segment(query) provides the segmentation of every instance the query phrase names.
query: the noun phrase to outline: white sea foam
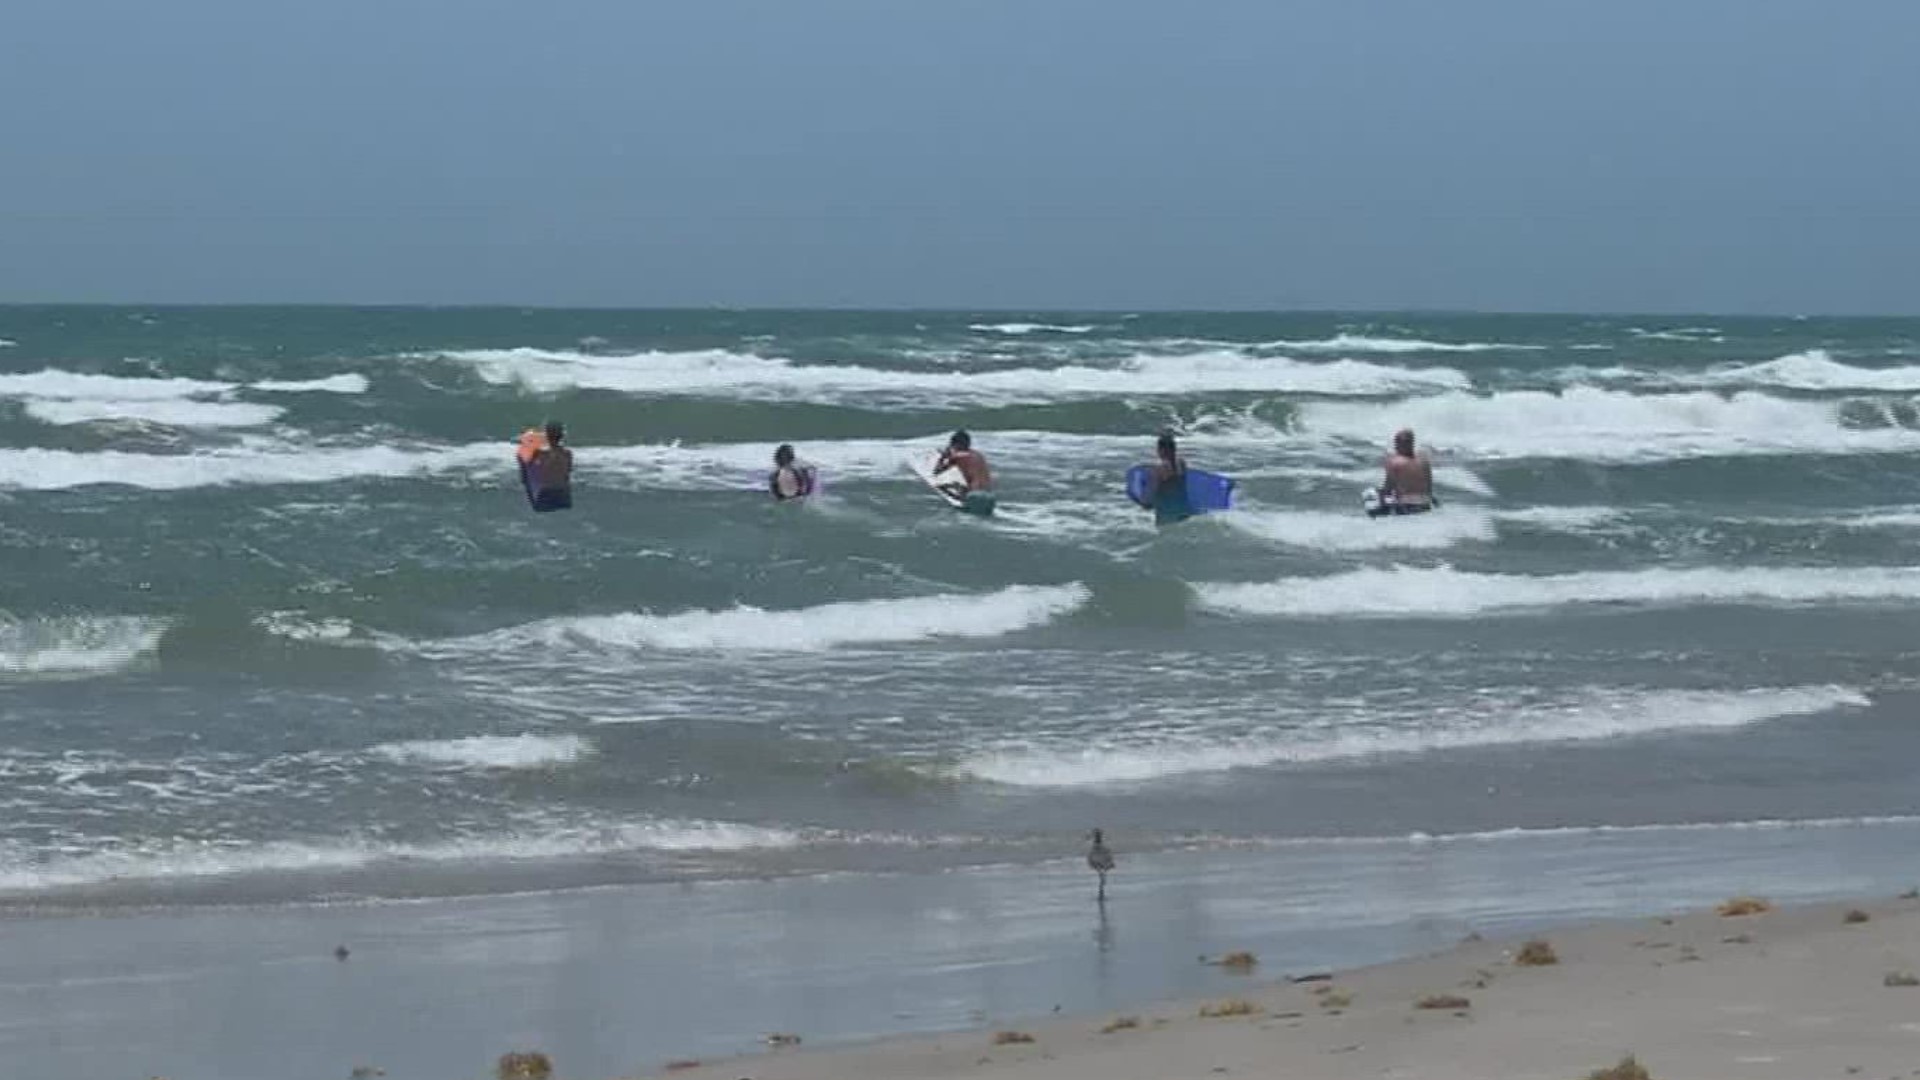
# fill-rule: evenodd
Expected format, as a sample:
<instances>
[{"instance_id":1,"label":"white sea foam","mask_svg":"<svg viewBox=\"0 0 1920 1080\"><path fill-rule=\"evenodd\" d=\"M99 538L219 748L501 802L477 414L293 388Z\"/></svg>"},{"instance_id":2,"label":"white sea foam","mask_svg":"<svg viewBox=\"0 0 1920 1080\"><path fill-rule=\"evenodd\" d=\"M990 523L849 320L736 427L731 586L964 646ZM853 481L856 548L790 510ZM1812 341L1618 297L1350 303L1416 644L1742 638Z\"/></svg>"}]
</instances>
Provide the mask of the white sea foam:
<instances>
[{"instance_id":1,"label":"white sea foam","mask_svg":"<svg viewBox=\"0 0 1920 1080\"><path fill-rule=\"evenodd\" d=\"M1342 402L1311 402L1301 405L1301 430L1309 435L1371 443L1400 425L1416 428L1422 441L1443 451L1495 459L1541 457L1616 462L1640 462L1692 457L1787 454L1829 455L1920 450L1920 431L1892 424L1895 418L1882 407L1873 407L1884 426L1858 427L1843 419L1841 402L1786 399L1750 391L1724 395L1712 392L1638 394L1592 387L1571 387L1560 392L1516 391L1484 395L1451 393L1379 405Z\"/></svg>"},{"instance_id":2,"label":"white sea foam","mask_svg":"<svg viewBox=\"0 0 1920 1080\"><path fill-rule=\"evenodd\" d=\"M1229 527L1258 538L1292 547L1328 551L1346 551L1443 549L1460 544L1492 542L1496 535L1494 516L1480 508L1451 506L1430 514L1398 518L1390 521L1368 521L1354 511L1339 513L1324 511L1287 511L1244 508L1221 516Z\"/></svg>"},{"instance_id":3,"label":"white sea foam","mask_svg":"<svg viewBox=\"0 0 1920 1080\"><path fill-rule=\"evenodd\" d=\"M1720 329L1712 327L1685 327L1662 329L1635 328L1628 328L1628 334L1640 339L1692 343L1708 342L1713 343L1724 341Z\"/></svg>"},{"instance_id":4,"label":"white sea foam","mask_svg":"<svg viewBox=\"0 0 1920 1080\"><path fill-rule=\"evenodd\" d=\"M0 338L0 348L10 348L17 347L18 342L10 339Z\"/></svg>"},{"instance_id":5,"label":"white sea foam","mask_svg":"<svg viewBox=\"0 0 1920 1080\"><path fill-rule=\"evenodd\" d=\"M1774 515L1743 515L1734 520L1742 524L1759 524L1791 528L1825 530L1840 529L1857 531L1878 530L1904 530L1920 528L1920 507L1908 505L1873 508L1842 512L1827 510L1798 514Z\"/></svg>"},{"instance_id":6,"label":"white sea foam","mask_svg":"<svg viewBox=\"0 0 1920 1080\"><path fill-rule=\"evenodd\" d=\"M1807 352L1790 354L1761 363L1713 369L1694 378L1700 383L1723 386L1765 386L1804 391L1851 391L1920 392L1920 366L1864 367L1851 365L1835 360L1824 350L1815 349Z\"/></svg>"},{"instance_id":7,"label":"white sea foam","mask_svg":"<svg viewBox=\"0 0 1920 1080\"><path fill-rule=\"evenodd\" d=\"M1081 541L1092 538L1149 539L1157 534L1151 517L1133 504L1116 497L1098 502L1083 501L1029 504L1003 507L996 511L995 519L1000 529L1055 540Z\"/></svg>"},{"instance_id":8,"label":"white sea foam","mask_svg":"<svg viewBox=\"0 0 1920 1080\"><path fill-rule=\"evenodd\" d=\"M357 373L346 373L317 379L297 381L263 380L248 384L248 389L261 392L276 393L311 393L316 392L352 395L365 393L370 388L370 381L367 376Z\"/></svg>"},{"instance_id":9,"label":"white sea foam","mask_svg":"<svg viewBox=\"0 0 1920 1080\"><path fill-rule=\"evenodd\" d=\"M28 399L24 404L25 413L41 422L58 426L102 422L135 422L187 428L248 428L270 423L285 412L278 406L253 403L180 399L134 399L121 401L93 399Z\"/></svg>"},{"instance_id":10,"label":"white sea foam","mask_svg":"<svg viewBox=\"0 0 1920 1080\"><path fill-rule=\"evenodd\" d=\"M1598 571L1539 576L1464 572L1448 568L1365 569L1319 577L1292 577L1264 583L1206 584L1194 586L1202 607L1226 614L1292 617L1464 617L1496 612L1542 612L1573 607L1661 607L1727 604L1747 605L1882 604L1920 599L1920 567L1846 567L1664 568L1630 571Z\"/></svg>"},{"instance_id":11,"label":"white sea foam","mask_svg":"<svg viewBox=\"0 0 1920 1080\"><path fill-rule=\"evenodd\" d=\"M0 621L0 675L77 677L113 673L142 661L157 648L167 627L165 620L130 616L77 616Z\"/></svg>"},{"instance_id":12,"label":"white sea foam","mask_svg":"<svg viewBox=\"0 0 1920 1080\"><path fill-rule=\"evenodd\" d=\"M944 400L1031 401L1102 395L1145 395L1243 391L1354 395L1466 388L1471 380L1451 368L1405 368L1348 360L1310 362L1278 357L1253 357L1232 351L1137 356L1106 366L1073 365L969 372L794 364L788 360L725 351L655 352L618 356L522 349L449 351L444 357L470 365L486 381L548 393L577 389L603 389L638 394L805 398L809 400L839 400L855 394L892 394Z\"/></svg>"},{"instance_id":13,"label":"white sea foam","mask_svg":"<svg viewBox=\"0 0 1920 1080\"><path fill-rule=\"evenodd\" d=\"M214 843L173 842L41 861L30 854L0 855L0 889L22 892L129 880L174 880L275 873L350 870L396 862L425 863L525 861L644 851L684 852L776 849L798 846L806 839L794 831L721 822L692 820L656 820L612 825L523 831L435 843L399 843L352 839L330 842Z\"/></svg>"},{"instance_id":14,"label":"white sea foam","mask_svg":"<svg viewBox=\"0 0 1920 1080\"><path fill-rule=\"evenodd\" d=\"M326 483L357 478L413 476L459 471L480 475L499 475L503 462L511 462L511 451L505 443L415 450L386 446L307 450L255 445L175 454L152 454L109 450L88 452L31 448L13 450L0 457L0 489L61 490L96 485L114 485L156 490L177 490L228 485L269 485Z\"/></svg>"},{"instance_id":15,"label":"white sea foam","mask_svg":"<svg viewBox=\"0 0 1920 1080\"><path fill-rule=\"evenodd\" d=\"M1905 529L1920 528L1920 507L1902 507L1860 511L1837 517L1823 515L1817 519L1798 519L1794 524L1831 524L1852 529Z\"/></svg>"},{"instance_id":16,"label":"white sea foam","mask_svg":"<svg viewBox=\"0 0 1920 1080\"><path fill-rule=\"evenodd\" d=\"M1702 370L1623 366L1564 368L1556 374L1560 381L1574 385L1622 384L1658 388L1768 389L1810 392L1920 393L1920 366L1902 365L1872 367L1852 365L1835 359L1824 349L1787 354L1765 362L1723 365Z\"/></svg>"},{"instance_id":17,"label":"white sea foam","mask_svg":"<svg viewBox=\"0 0 1920 1080\"><path fill-rule=\"evenodd\" d=\"M310 642L345 643L354 639L356 629L350 620L332 617L315 619L295 611L273 611L256 616L251 623L266 633L296 641Z\"/></svg>"},{"instance_id":18,"label":"white sea foam","mask_svg":"<svg viewBox=\"0 0 1920 1080\"><path fill-rule=\"evenodd\" d=\"M38 372L0 375L0 397L31 398L64 400L129 401L178 399L224 394L236 389L238 384L185 378L135 378L71 372L49 368Z\"/></svg>"},{"instance_id":19,"label":"white sea foam","mask_svg":"<svg viewBox=\"0 0 1920 1080\"><path fill-rule=\"evenodd\" d=\"M1377 486L1383 477L1379 467L1285 465L1281 466L1259 466L1235 471L1234 475L1241 479L1282 477L1297 480L1332 481L1351 486L1356 499L1364 488ZM1487 499L1494 499L1499 496L1484 479L1467 467L1448 461L1435 468L1433 479L1436 490L1466 492ZM1291 454L1306 454L1316 450L1311 446L1298 446L1290 449ZM1333 460L1351 461L1351 453L1343 451L1333 455ZM1220 442L1227 446L1234 446L1239 439L1225 439ZM1277 437L1266 444L1279 441Z\"/></svg>"},{"instance_id":20,"label":"white sea foam","mask_svg":"<svg viewBox=\"0 0 1920 1080\"><path fill-rule=\"evenodd\" d=\"M1263 348L1290 349L1303 352L1324 353L1344 352L1386 354L1434 353L1474 353L1500 351L1540 351L1545 345L1493 342L1446 342L1418 339L1381 337L1340 333L1330 338L1306 340L1279 340L1262 343Z\"/></svg>"},{"instance_id":21,"label":"white sea foam","mask_svg":"<svg viewBox=\"0 0 1920 1080\"><path fill-rule=\"evenodd\" d=\"M1013 586L990 593L972 595L950 594L908 598L841 602L776 612L744 606L718 611L690 611L664 615L635 613L554 618L447 643L397 645L429 652L447 649L522 647L528 641L572 645L586 643L603 647L707 651L816 652L847 646L871 646L947 638L974 639L992 638L1043 625L1081 608L1091 596L1084 584L1056 586Z\"/></svg>"},{"instance_id":22,"label":"white sea foam","mask_svg":"<svg viewBox=\"0 0 1920 1080\"><path fill-rule=\"evenodd\" d=\"M591 742L579 736L568 734L547 735L524 734L511 736L479 736L442 740L422 740L388 743L374 747L371 753L396 763L488 770L503 770L545 768L573 763L592 751Z\"/></svg>"},{"instance_id":23,"label":"white sea foam","mask_svg":"<svg viewBox=\"0 0 1920 1080\"><path fill-rule=\"evenodd\" d=\"M1868 705L1870 700L1856 689L1834 686L1809 686L1732 692L1698 691L1592 690L1554 703L1472 703L1454 706L1432 705L1419 719L1313 726L1228 739L1209 739L1203 736L1108 738L1083 747L1027 747L999 749L969 756L959 767L965 775L1010 786L1067 787L1151 781L1162 778L1291 763L1309 763L1385 755L1414 754L1492 745L1581 742L1685 731L1737 728L1767 721Z\"/></svg>"},{"instance_id":24,"label":"white sea foam","mask_svg":"<svg viewBox=\"0 0 1920 1080\"><path fill-rule=\"evenodd\" d=\"M984 333L997 333L1012 336L1023 336L1036 333L1083 334L1091 332L1095 327L1088 325L1065 325L1011 322L994 324L970 324L968 330Z\"/></svg>"},{"instance_id":25,"label":"white sea foam","mask_svg":"<svg viewBox=\"0 0 1920 1080\"><path fill-rule=\"evenodd\" d=\"M1331 847L1386 847L1542 841L1573 837L1714 832L1762 832L1920 826L1920 815L1864 815L1848 817L1806 818L1770 818L1727 821L1670 822L1629 825L1580 825L1530 828L1514 827L1471 832L1432 834L1418 832L1396 836L1306 836L1229 841L1235 846L1245 845L1272 848Z\"/></svg>"},{"instance_id":26,"label":"white sea foam","mask_svg":"<svg viewBox=\"0 0 1920 1080\"><path fill-rule=\"evenodd\" d=\"M1553 531L1582 532L1615 522L1626 516L1626 511L1617 507L1595 506L1539 506L1527 508L1499 510L1496 515L1499 521L1527 525Z\"/></svg>"},{"instance_id":27,"label":"white sea foam","mask_svg":"<svg viewBox=\"0 0 1920 1080\"><path fill-rule=\"evenodd\" d=\"M266 381L250 384L182 378L136 378L71 372L49 368L35 373L0 375L0 396L22 400L26 413L45 424L66 425L106 422L137 422L184 428L248 428L269 424L286 411L280 406L231 400L239 390L288 393L315 392L354 394L365 392L369 384L366 376L353 373L306 381Z\"/></svg>"}]
</instances>

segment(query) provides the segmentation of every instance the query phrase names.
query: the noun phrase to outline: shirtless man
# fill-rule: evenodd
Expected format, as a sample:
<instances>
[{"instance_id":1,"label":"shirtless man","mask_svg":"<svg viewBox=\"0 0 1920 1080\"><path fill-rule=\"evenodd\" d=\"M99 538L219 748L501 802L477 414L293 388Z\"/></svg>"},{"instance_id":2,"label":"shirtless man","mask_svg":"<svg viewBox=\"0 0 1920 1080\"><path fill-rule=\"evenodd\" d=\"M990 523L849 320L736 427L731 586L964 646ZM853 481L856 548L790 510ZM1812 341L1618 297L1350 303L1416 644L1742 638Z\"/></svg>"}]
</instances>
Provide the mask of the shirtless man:
<instances>
[{"instance_id":1,"label":"shirtless man","mask_svg":"<svg viewBox=\"0 0 1920 1080\"><path fill-rule=\"evenodd\" d=\"M1384 514L1409 514L1426 512L1434 507L1431 462L1424 452L1416 452L1414 431L1402 428L1394 436L1392 453L1388 455L1384 463L1385 475L1380 490L1380 512Z\"/></svg>"},{"instance_id":2,"label":"shirtless man","mask_svg":"<svg viewBox=\"0 0 1920 1080\"><path fill-rule=\"evenodd\" d=\"M992 475L985 456L972 448L969 433L961 429L953 434L948 445L934 465L933 473L937 474L949 468L959 469L966 484L966 490L960 494L963 511L984 516L992 514L995 504Z\"/></svg>"}]
</instances>

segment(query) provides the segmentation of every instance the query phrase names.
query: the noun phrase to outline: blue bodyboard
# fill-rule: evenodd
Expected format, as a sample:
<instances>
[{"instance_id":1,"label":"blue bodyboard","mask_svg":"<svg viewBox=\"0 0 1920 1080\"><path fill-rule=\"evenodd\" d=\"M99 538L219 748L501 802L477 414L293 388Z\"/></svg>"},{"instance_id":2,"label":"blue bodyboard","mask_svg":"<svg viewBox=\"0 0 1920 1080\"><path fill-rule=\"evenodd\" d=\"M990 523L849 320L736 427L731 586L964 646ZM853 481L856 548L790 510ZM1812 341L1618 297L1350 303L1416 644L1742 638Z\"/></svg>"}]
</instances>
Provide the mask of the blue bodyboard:
<instances>
[{"instance_id":1,"label":"blue bodyboard","mask_svg":"<svg viewBox=\"0 0 1920 1080\"><path fill-rule=\"evenodd\" d=\"M1190 509L1197 514L1231 509L1235 481L1227 477L1197 469L1189 468L1186 472L1186 492ZM1128 497L1137 504L1150 507L1152 503L1149 490L1152 483L1153 471L1149 465L1139 465L1130 469L1126 476Z\"/></svg>"}]
</instances>

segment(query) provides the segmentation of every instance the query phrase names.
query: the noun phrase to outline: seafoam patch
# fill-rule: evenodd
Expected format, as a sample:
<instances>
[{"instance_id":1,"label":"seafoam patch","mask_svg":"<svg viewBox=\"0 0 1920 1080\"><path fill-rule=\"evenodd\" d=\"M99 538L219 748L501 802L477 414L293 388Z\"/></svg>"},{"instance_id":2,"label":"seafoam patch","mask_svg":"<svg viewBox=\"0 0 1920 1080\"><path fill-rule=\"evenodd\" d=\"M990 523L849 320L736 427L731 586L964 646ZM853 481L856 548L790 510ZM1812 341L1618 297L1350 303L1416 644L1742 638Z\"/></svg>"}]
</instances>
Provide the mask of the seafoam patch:
<instances>
[{"instance_id":1,"label":"seafoam patch","mask_svg":"<svg viewBox=\"0 0 1920 1080\"><path fill-rule=\"evenodd\" d=\"M165 619L131 616L77 616L33 618L0 622L0 676L85 677L103 675L127 669L152 657L169 625Z\"/></svg>"},{"instance_id":2,"label":"seafoam patch","mask_svg":"<svg viewBox=\"0 0 1920 1080\"><path fill-rule=\"evenodd\" d=\"M350 373L303 381L268 380L249 384L174 377L139 378L72 372L50 368L38 372L0 375L0 395L21 401L27 414L42 423L59 426L100 423L140 423L191 429L248 428L263 426L277 420L286 410L280 405L234 400L238 392L360 394L370 387L365 375Z\"/></svg>"},{"instance_id":3,"label":"seafoam patch","mask_svg":"<svg viewBox=\"0 0 1920 1080\"><path fill-rule=\"evenodd\" d=\"M1491 614L1535 614L1581 608L1620 607L1654 608L1721 604L1746 606L1909 602L1920 599L1920 567L1830 567L1660 568L1631 571L1598 571L1545 575L1475 573L1448 568L1385 568L1372 568L1316 577L1290 577L1268 582L1202 584L1194 587L1202 608L1228 615L1315 618L1460 618Z\"/></svg>"}]
</instances>

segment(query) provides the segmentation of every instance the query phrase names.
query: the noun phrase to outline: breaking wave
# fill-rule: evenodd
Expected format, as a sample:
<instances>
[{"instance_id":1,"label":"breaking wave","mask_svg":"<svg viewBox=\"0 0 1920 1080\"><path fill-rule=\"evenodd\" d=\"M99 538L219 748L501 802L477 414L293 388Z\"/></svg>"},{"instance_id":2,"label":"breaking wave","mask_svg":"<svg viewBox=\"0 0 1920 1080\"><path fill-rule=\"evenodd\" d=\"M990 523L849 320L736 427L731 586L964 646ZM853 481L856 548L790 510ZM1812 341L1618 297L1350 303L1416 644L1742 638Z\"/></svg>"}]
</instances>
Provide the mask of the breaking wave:
<instances>
[{"instance_id":1,"label":"breaking wave","mask_svg":"<svg viewBox=\"0 0 1920 1080\"><path fill-rule=\"evenodd\" d=\"M1861 402L1849 413L1842 402L1787 399L1750 391L1724 395L1712 392L1641 394L1590 387L1572 387L1562 391L1511 391L1484 395L1451 393L1379 405L1337 402L1311 402L1301 405L1301 428L1306 434L1377 443L1383 431L1411 425L1424 441L1443 450L1483 458L1562 458L1625 463L1695 457L1785 454L1829 455L1920 450L1920 430L1901 425L1901 417L1881 403Z\"/></svg>"},{"instance_id":2,"label":"breaking wave","mask_svg":"<svg viewBox=\"0 0 1920 1080\"><path fill-rule=\"evenodd\" d=\"M31 891L140 880L159 881L260 874L353 870L388 863L433 863L537 860L646 851L672 852L731 851L790 848L805 842L800 833L782 829L700 820L657 820L614 825L514 832L433 843L403 843L368 840L208 844L179 841L39 861L9 853L0 854L0 890Z\"/></svg>"},{"instance_id":3,"label":"breaking wave","mask_svg":"<svg viewBox=\"0 0 1920 1080\"><path fill-rule=\"evenodd\" d=\"M1069 325L1017 322L991 324L970 324L967 329L982 333L996 333L1011 336L1023 336L1041 333L1066 334L1079 335L1091 332L1096 327L1083 324Z\"/></svg>"},{"instance_id":4,"label":"breaking wave","mask_svg":"<svg viewBox=\"0 0 1920 1080\"><path fill-rule=\"evenodd\" d=\"M1447 568L1403 568L1364 569L1321 577L1294 577L1266 583L1206 584L1194 587L1203 608L1227 614L1292 617L1462 617L1500 612L1519 613L1602 606L1641 607L1697 606L1706 604L1785 605L1844 602L1871 604L1920 600L1920 568L1887 567L1704 568L1582 572L1541 576L1465 572Z\"/></svg>"},{"instance_id":5,"label":"breaking wave","mask_svg":"<svg viewBox=\"0 0 1920 1080\"><path fill-rule=\"evenodd\" d=\"M21 400L27 414L43 423L59 426L105 422L137 422L180 428L248 428L269 424L286 411L280 406L231 400L241 390L269 393L364 393L370 386L367 376L352 373L305 381L265 381L247 384L186 378L149 377L139 378L70 372L51 368L34 373L0 375L0 396Z\"/></svg>"},{"instance_id":6,"label":"breaking wave","mask_svg":"<svg viewBox=\"0 0 1920 1080\"><path fill-rule=\"evenodd\" d=\"M407 644L399 647L432 652L448 648L517 648L528 642L693 651L818 652L845 646L872 646L940 639L988 639L1040 626L1080 609L1091 596L1084 584L1056 586L1013 586L981 595L950 594L909 598L840 602L777 612L744 606L714 611L693 611L664 615L638 613L561 617L435 645Z\"/></svg>"},{"instance_id":7,"label":"breaking wave","mask_svg":"<svg viewBox=\"0 0 1920 1080\"><path fill-rule=\"evenodd\" d=\"M1857 690L1833 685L1731 692L1693 691L1592 691L1574 699L1546 705L1443 707L1431 710L1417 723L1345 723L1230 739L1150 738L1104 740L1083 748L1020 748L981 753L967 758L959 767L964 774L988 782L1021 787L1070 787L1151 781L1171 777L1291 763L1308 763L1508 744L1581 742L1682 731L1738 728L1772 720L1869 705L1869 699Z\"/></svg>"},{"instance_id":8,"label":"breaking wave","mask_svg":"<svg viewBox=\"0 0 1920 1080\"><path fill-rule=\"evenodd\" d=\"M1446 342L1418 339L1382 337L1342 333L1326 339L1298 340L1280 340L1264 343L1264 347L1288 349L1305 352L1324 353L1344 352L1386 354L1438 353L1474 353L1504 351L1538 351L1547 347L1541 345L1497 342Z\"/></svg>"},{"instance_id":9,"label":"breaking wave","mask_svg":"<svg viewBox=\"0 0 1920 1080\"><path fill-rule=\"evenodd\" d=\"M469 366L485 380L498 385L517 385L541 393L593 389L657 395L728 395L759 399L778 397L834 402L855 394L910 395L943 402L955 400L1016 402L1103 395L1158 395L1232 391L1359 395L1466 388L1471 382L1464 373L1448 368L1407 368L1347 360L1311 362L1222 351L1172 355L1141 355L1100 367L1082 365L973 371L898 370L856 366L797 364L784 359L717 350L698 352L652 352L620 356L519 348L449 352L441 355Z\"/></svg>"}]
</instances>

